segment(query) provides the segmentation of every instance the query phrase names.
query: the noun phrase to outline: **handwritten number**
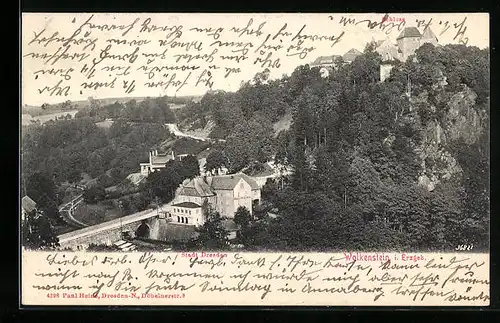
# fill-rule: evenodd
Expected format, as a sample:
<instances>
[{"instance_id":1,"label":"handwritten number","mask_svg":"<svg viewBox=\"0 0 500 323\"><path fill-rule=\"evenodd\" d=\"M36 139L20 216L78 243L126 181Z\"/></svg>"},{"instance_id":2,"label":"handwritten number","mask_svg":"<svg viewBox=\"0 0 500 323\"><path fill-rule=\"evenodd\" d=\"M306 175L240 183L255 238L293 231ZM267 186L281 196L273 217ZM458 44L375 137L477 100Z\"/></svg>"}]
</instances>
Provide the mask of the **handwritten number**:
<instances>
[{"instance_id":1,"label":"handwritten number","mask_svg":"<svg viewBox=\"0 0 500 323\"><path fill-rule=\"evenodd\" d=\"M459 245L454 249L457 251L471 251L473 248L473 244L469 245Z\"/></svg>"}]
</instances>

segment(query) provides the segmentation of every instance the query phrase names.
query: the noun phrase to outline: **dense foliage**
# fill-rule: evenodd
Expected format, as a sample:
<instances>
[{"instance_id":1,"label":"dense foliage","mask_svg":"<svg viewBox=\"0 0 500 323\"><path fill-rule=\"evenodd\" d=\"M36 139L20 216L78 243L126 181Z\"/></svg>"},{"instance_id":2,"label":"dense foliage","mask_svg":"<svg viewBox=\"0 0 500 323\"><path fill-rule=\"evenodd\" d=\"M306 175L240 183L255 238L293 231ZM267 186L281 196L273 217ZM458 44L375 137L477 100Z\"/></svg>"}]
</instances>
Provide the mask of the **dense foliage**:
<instances>
[{"instance_id":1,"label":"dense foliage","mask_svg":"<svg viewBox=\"0 0 500 323\"><path fill-rule=\"evenodd\" d=\"M21 238L23 246L29 249L36 250L51 249L59 246L59 242L57 236L54 234L50 220L44 212L36 209L25 214L25 218L21 224Z\"/></svg>"},{"instance_id":2,"label":"dense foliage","mask_svg":"<svg viewBox=\"0 0 500 323\"><path fill-rule=\"evenodd\" d=\"M166 123L174 123L176 119L174 112L170 109L169 98L164 96L165 97L147 98L138 102L134 99L131 100L125 103L116 102L112 104L103 105L97 100L91 100L90 105L89 106L79 110L75 117L78 118L82 118L86 117L91 118L95 121L101 121L109 118L115 120L123 120L131 122L142 122L163 124Z\"/></svg>"},{"instance_id":3,"label":"dense foliage","mask_svg":"<svg viewBox=\"0 0 500 323\"><path fill-rule=\"evenodd\" d=\"M204 225L196 229L197 235L196 237L188 242L187 247L194 250L227 250L229 247L229 241L228 237L229 233L224 227L222 221L223 220L219 212L217 212L209 203L204 203L202 206L202 210L205 221Z\"/></svg>"},{"instance_id":4,"label":"dense foliage","mask_svg":"<svg viewBox=\"0 0 500 323\"><path fill-rule=\"evenodd\" d=\"M172 160L166 163L166 167L158 171L151 173L148 177L144 193L147 197L158 197L164 202L170 202L175 196L176 190L184 180L193 178L199 175L200 173L198 160L193 155L189 155L180 161L176 160Z\"/></svg>"},{"instance_id":5,"label":"dense foliage","mask_svg":"<svg viewBox=\"0 0 500 323\"><path fill-rule=\"evenodd\" d=\"M275 162L293 167L293 175L287 180L270 181L263 189L264 204L278 214L278 218L268 218L257 221L245 229L246 248L251 249L322 250L341 249L376 250L452 250L459 244L473 244L475 250L488 249L489 221L489 51L462 45L433 46L425 43L406 63L396 62L389 78L384 82L379 82L380 57L370 45L353 63L344 65L323 79L316 68L300 66L288 77L266 83L245 84L237 93L212 92L205 95L200 102L189 104L184 116L193 119L200 115L202 125L209 117L216 124L211 136L227 140L207 160L210 169L226 163L233 173L256 161L262 162L275 157ZM292 126L275 137L272 124L287 114L292 114ZM422 175L435 178L432 189L422 185ZM435 140L441 131L444 139Z\"/></svg>"},{"instance_id":6,"label":"dense foliage","mask_svg":"<svg viewBox=\"0 0 500 323\"><path fill-rule=\"evenodd\" d=\"M274 160L276 165L292 167L292 176L270 180L262 189L263 205L254 219L248 220L246 212L239 210L237 220L242 228L239 237L247 249L288 250L453 250L458 244L472 244L475 251L489 248L489 107L490 85L489 51L462 45L433 46L425 43L407 62L396 62L388 79L379 83L379 69L383 59L369 46L353 63L342 65L323 79L316 67L300 66L289 76L265 82L258 79L244 85L235 93L209 92L198 102L191 101L174 114L164 98L151 99L100 106L97 101L77 114L75 120L61 120L34 127L23 135L23 170L29 193L49 213L55 198L51 182L77 182L82 174L87 174L109 187L136 170L151 149L169 137L163 123L179 122L201 128L213 123L211 138L221 140L207 156L207 170L213 170L225 165L231 172L241 171L249 166ZM169 202L182 180L198 175L198 165L192 157L183 162L171 161L166 170L152 174L139 196L141 207L155 197ZM192 242L199 248L222 249L227 247L227 234L216 211L207 210L207 222L199 231L198 239ZM107 118L117 119L109 129L99 128L96 123ZM290 128L277 129L276 125L289 116L292 120ZM102 189L89 192L87 199L102 198ZM175 145L184 146L187 140L176 140ZM208 148L201 143L195 150ZM43 190L32 189L41 185Z\"/></svg>"},{"instance_id":7,"label":"dense foliage","mask_svg":"<svg viewBox=\"0 0 500 323\"><path fill-rule=\"evenodd\" d=\"M106 130L98 127L91 118L83 117L70 120L60 120L48 123L42 126L32 126L37 127L36 131L29 131L22 138L23 153L22 158L23 172L28 178L32 173L40 172L54 179L56 183L67 182L80 182L82 174L87 174L91 177L104 181L105 186L110 186L118 183L131 173L137 172L140 162L147 160L149 150L169 137L169 131L159 124L151 123L136 124L126 121L116 121Z\"/></svg>"}]
</instances>

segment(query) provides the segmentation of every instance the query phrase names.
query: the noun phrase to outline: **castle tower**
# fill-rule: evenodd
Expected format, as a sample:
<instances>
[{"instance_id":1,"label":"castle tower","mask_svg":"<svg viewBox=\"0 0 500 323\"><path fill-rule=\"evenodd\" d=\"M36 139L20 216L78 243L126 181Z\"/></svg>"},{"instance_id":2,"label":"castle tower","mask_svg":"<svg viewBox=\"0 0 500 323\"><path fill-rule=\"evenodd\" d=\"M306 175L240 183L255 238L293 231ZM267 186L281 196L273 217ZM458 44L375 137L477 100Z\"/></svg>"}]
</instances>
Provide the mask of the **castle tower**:
<instances>
[{"instance_id":1,"label":"castle tower","mask_svg":"<svg viewBox=\"0 0 500 323\"><path fill-rule=\"evenodd\" d=\"M402 59L405 60L411 55L414 54L415 50L420 47L420 40L422 36L416 27L406 27L397 38L398 46L402 53Z\"/></svg>"},{"instance_id":2,"label":"castle tower","mask_svg":"<svg viewBox=\"0 0 500 323\"><path fill-rule=\"evenodd\" d=\"M439 45L438 44L438 40L436 36L428 26L424 31L421 37L420 42L420 46L421 46L426 43L430 43L435 46Z\"/></svg>"}]
</instances>

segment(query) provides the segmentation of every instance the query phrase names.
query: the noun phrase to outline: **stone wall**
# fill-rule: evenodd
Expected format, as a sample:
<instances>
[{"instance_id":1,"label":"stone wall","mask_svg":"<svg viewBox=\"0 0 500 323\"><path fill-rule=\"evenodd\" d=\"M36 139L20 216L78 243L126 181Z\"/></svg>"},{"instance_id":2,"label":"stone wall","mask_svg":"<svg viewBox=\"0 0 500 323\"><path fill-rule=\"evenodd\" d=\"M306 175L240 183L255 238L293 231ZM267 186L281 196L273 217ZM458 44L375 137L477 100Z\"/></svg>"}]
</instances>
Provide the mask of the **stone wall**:
<instances>
[{"instance_id":1,"label":"stone wall","mask_svg":"<svg viewBox=\"0 0 500 323\"><path fill-rule=\"evenodd\" d=\"M101 245L101 244L110 245L117 241L122 239L121 231L131 231L132 235L135 235L135 232L140 225L142 221L134 222L133 223L125 224L121 227L114 228L101 231L96 233L64 242L60 243L60 249L85 250L90 244L94 244ZM146 221L149 223L152 220L150 219Z\"/></svg>"}]
</instances>

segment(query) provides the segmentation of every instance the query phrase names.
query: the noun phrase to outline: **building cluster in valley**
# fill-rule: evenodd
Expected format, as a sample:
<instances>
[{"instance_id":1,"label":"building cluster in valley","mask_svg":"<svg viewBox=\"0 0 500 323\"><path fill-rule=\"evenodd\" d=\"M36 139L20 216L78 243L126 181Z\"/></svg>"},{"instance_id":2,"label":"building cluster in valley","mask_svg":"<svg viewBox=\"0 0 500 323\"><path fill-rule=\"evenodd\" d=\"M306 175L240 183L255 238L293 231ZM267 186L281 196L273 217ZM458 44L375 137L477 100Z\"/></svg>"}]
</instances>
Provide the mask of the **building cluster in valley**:
<instances>
[{"instance_id":1,"label":"building cluster in valley","mask_svg":"<svg viewBox=\"0 0 500 323\"><path fill-rule=\"evenodd\" d=\"M177 188L174 199L169 203L165 205L157 212L145 211L139 215L130 215L128 221L131 228L136 226L135 222L150 220L154 217L170 224L178 224L182 227L191 228L203 225L206 221L203 206L207 203L224 218L224 227L234 236L238 229L233 220L236 212L240 206L245 207L253 216L256 207L261 203L261 188L255 179L243 173L233 174L227 174L227 168L209 172L204 171L206 159L199 157L200 171L200 176L186 180ZM380 67L380 81L384 81L390 74L395 62L400 61L405 61L414 54L416 50L424 44L430 43L438 47L438 40L430 28L426 28L422 33L415 27L407 27L399 35L394 43L388 38L378 41L372 40L375 50L382 56L382 63ZM147 161L140 164L140 173L135 175L144 178L155 172L165 168L169 161L176 160L180 161L189 154L175 154L173 150L168 153L160 153L156 150L151 150ZM77 239L96 239L91 237L101 231L106 232L106 243L112 240L108 236L122 230L123 221L117 219L87 228L68 233L68 237L63 237L71 243ZM350 64L363 53L356 49L351 49L343 55L322 56L317 58L310 66L320 68L321 75L325 77L340 64ZM21 218L25 218L26 214L36 208L36 203L26 195L21 202Z\"/></svg>"},{"instance_id":2,"label":"building cluster in valley","mask_svg":"<svg viewBox=\"0 0 500 323\"><path fill-rule=\"evenodd\" d=\"M227 169L223 167L213 171L205 171L204 166L206 162L206 158L197 158L200 165L200 176L190 180L185 180L177 190L174 200L169 208L167 217L176 223L192 225L202 225L204 221L202 214L201 207L205 201L209 203L222 215L229 218L233 216L238 206L245 206L251 213L252 209L252 197L248 190L249 186L251 190L259 190L259 193L255 193L255 200L260 200L260 189L255 181L245 174L226 175ZM149 152L149 160L140 164L140 174L145 177L155 172L166 168L169 161L176 160L180 161L189 154L177 154L172 150L168 153L158 153L158 150L153 150Z\"/></svg>"},{"instance_id":3,"label":"building cluster in valley","mask_svg":"<svg viewBox=\"0 0 500 323\"><path fill-rule=\"evenodd\" d=\"M373 39L371 43L375 45L375 51L381 55L382 59L382 63L380 67L380 81L382 82L390 76L390 73L396 61L405 62L419 48L426 43L430 43L435 46L439 46L438 39L429 26L421 33L416 27L406 27L399 35L396 39L396 44L388 38L377 41ZM332 70L339 67L339 64L352 63L356 58L362 54L358 49L352 49L343 55L322 56L318 57L315 61L310 64L311 67L319 67L321 75L326 78Z\"/></svg>"},{"instance_id":4,"label":"building cluster in valley","mask_svg":"<svg viewBox=\"0 0 500 323\"><path fill-rule=\"evenodd\" d=\"M200 176L192 179L186 179L176 191L175 198L161 215L173 223L197 226L201 226L205 223L205 219L202 209L203 203L208 203L226 219L232 219L239 206L243 206L252 214L256 205L259 205L261 199L260 194L260 187L254 179L243 173L227 175L227 169L223 167L213 171L204 171L204 165L207 159L199 158L200 170ZM168 161L175 160L181 160L188 154L178 155L172 151L169 153L159 153L155 150L149 152L149 161L140 164L141 174L146 177L150 174L165 168Z\"/></svg>"},{"instance_id":5,"label":"building cluster in valley","mask_svg":"<svg viewBox=\"0 0 500 323\"><path fill-rule=\"evenodd\" d=\"M168 216L172 222L198 226L204 224L205 220L202 208L204 203L208 203L225 218L232 219L239 207L245 207L252 215L256 206L260 204L261 196L261 189L254 179L243 173L227 175L212 175L209 173L189 180L185 180L178 189L171 206L169 207Z\"/></svg>"},{"instance_id":6,"label":"building cluster in valley","mask_svg":"<svg viewBox=\"0 0 500 323\"><path fill-rule=\"evenodd\" d=\"M191 179L187 179L177 187L174 199L168 203L140 212L59 235L60 249L85 250L92 244L101 245L115 245L126 251L131 251L138 242L123 237L127 236L132 239L139 238L161 241L186 241L195 236L196 232L195 228L204 225L207 219L203 207L209 205L222 216L222 225L227 232L229 240L235 239L239 228L234 221L235 214L240 206L245 207L249 212L251 216L255 214L255 208L261 203L261 189L258 183L251 177L243 173L231 174L226 174L227 170L222 168L211 172L201 171L199 176ZM165 168L168 161L183 159L185 155L177 155L173 153L161 154L156 150L149 152L149 163L141 163L141 175L146 177L150 174ZM21 201L21 218L24 219L26 214L36 208L36 203L26 195Z\"/></svg>"}]
</instances>

